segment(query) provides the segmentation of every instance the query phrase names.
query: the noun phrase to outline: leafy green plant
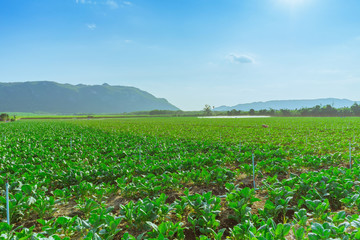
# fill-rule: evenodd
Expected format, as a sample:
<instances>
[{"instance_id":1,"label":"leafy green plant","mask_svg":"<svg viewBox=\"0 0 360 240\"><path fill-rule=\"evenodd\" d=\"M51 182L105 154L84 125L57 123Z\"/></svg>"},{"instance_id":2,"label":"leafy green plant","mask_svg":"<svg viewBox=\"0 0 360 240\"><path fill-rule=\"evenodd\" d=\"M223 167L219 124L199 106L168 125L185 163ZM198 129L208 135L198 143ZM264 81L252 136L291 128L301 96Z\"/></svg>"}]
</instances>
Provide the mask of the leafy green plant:
<instances>
[{"instance_id":1,"label":"leafy green plant","mask_svg":"<svg viewBox=\"0 0 360 240\"><path fill-rule=\"evenodd\" d=\"M305 228L303 227L296 228L294 227L291 229L293 229L293 233L295 237L296 240L301 240L305 239Z\"/></svg>"},{"instance_id":2,"label":"leafy green plant","mask_svg":"<svg viewBox=\"0 0 360 240\"><path fill-rule=\"evenodd\" d=\"M300 210L295 212L294 215L294 223L299 225L304 228L305 228L308 220L307 212L306 209L303 208L301 209Z\"/></svg>"},{"instance_id":3,"label":"leafy green plant","mask_svg":"<svg viewBox=\"0 0 360 240\"><path fill-rule=\"evenodd\" d=\"M306 205L309 210L313 213L309 214L312 216L314 220L321 221L325 221L329 215L329 213L327 212L329 209L329 202L326 198L324 201L316 200L314 200L306 199L305 202Z\"/></svg>"},{"instance_id":4,"label":"leafy green plant","mask_svg":"<svg viewBox=\"0 0 360 240\"><path fill-rule=\"evenodd\" d=\"M274 219L269 218L258 230L258 231L260 234L261 235L257 238L262 240L269 239L274 239L285 240L285 238L290 231L291 227L291 225L287 223L288 224L280 224L282 223L277 224L272 220Z\"/></svg>"},{"instance_id":5,"label":"leafy green plant","mask_svg":"<svg viewBox=\"0 0 360 240\"><path fill-rule=\"evenodd\" d=\"M227 194L226 199L228 203L229 208L231 208L234 213L234 214L229 216L229 218L231 218L240 223L240 222L244 222L250 218L251 207L252 203L256 202L261 200L257 198L255 198L255 190L247 187L248 188L232 190L231 192Z\"/></svg>"},{"instance_id":6,"label":"leafy green plant","mask_svg":"<svg viewBox=\"0 0 360 240\"><path fill-rule=\"evenodd\" d=\"M231 229L230 230L230 237L236 240L248 239L252 239L256 237L257 233L257 229L256 228L251 222L252 221L246 221L243 223L238 224Z\"/></svg>"},{"instance_id":7,"label":"leafy green plant","mask_svg":"<svg viewBox=\"0 0 360 240\"><path fill-rule=\"evenodd\" d=\"M51 217L56 210L55 207L55 200L53 196L48 197L47 195L46 197L42 198L38 198L34 204L33 208L35 213L39 215L37 216L40 218L46 218Z\"/></svg>"},{"instance_id":8,"label":"leafy green plant","mask_svg":"<svg viewBox=\"0 0 360 240\"><path fill-rule=\"evenodd\" d=\"M146 223L154 229L150 232L148 232L149 237L153 238L154 239L175 239L175 238L179 239L183 239L185 238L184 234L184 230L183 223L181 222L174 223L170 221L165 221L167 222L163 222L158 226L151 222Z\"/></svg>"},{"instance_id":9,"label":"leafy green plant","mask_svg":"<svg viewBox=\"0 0 360 240\"><path fill-rule=\"evenodd\" d=\"M202 195L198 194L192 195L186 195L188 202L188 206L192 209L188 216L188 220L191 225L194 232L196 228L202 233L214 237L216 234L216 230L220 223L216 218L220 212L221 204L220 206L221 199L215 196L213 196L211 192L207 192Z\"/></svg>"},{"instance_id":10,"label":"leafy green plant","mask_svg":"<svg viewBox=\"0 0 360 240\"><path fill-rule=\"evenodd\" d=\"M102 206L99 204L94 200L89 198L90 199L83 200L81 199L77 201L78 203L76 207L82 212L84 213L85 217L88 217L92 211L93 211Z\"/></svg>"}]
</instances>

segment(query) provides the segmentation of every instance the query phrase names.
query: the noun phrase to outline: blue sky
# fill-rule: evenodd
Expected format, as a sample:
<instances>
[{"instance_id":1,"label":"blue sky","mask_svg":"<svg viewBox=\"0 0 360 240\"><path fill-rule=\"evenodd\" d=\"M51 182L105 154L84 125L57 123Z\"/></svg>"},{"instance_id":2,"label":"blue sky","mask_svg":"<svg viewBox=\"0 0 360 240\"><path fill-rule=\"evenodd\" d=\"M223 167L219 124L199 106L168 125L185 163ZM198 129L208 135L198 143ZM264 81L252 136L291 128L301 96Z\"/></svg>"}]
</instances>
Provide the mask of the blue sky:
<instances>
[{"instance_id":1,"label":"blue sky","mask_svg":"<svg viewBox=\"0 0 360 240\"><path fill-rule=\"evenodd\" d=\"M332 97L360 100L360 1L352 0L130 0L2 0L0 4L0 82L40 81L45 80L75 84L103 84L133 86L165 98L183 110L201 110L206 103L212 106L229 105L258 101L286 99L302 99Z\"/></svg>"}]
</instances>

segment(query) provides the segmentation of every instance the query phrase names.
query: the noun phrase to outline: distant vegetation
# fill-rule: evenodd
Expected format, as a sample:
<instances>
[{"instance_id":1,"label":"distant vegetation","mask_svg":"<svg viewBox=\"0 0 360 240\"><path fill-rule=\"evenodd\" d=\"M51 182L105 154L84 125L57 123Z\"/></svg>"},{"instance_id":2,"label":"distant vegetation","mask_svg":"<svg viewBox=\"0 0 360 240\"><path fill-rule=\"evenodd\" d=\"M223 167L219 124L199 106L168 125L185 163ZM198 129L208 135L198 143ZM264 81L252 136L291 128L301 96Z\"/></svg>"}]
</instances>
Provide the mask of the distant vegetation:
<instances>
[{"instance_id":1,"label":"distant vegetation","mask_svg":"<svg viewBox=\"0 0 360 240\"><path fill-rule=\"evenodd\" d=\"M13 118L10 119L9 114L5 113L1 113L0 116L0 121L11 121L9 120L14 121L16 120L16 116L14 114Z\"/></svg>"},{"instance_id":2,"label":"distant vegetation","mask_svg":"<svg viewBox=\"0 0 360 240\"><path fill-rule=\"evenodd\" d=\"M209 105L205 105L204 109L201 111L180 111L182 110L174 111L158 110L137 112L129 113L129 115L146 115L181 116L231 116L254 115L274 116L291 117L312 117L310 116L319 117L341 117L360 116L360 104L354 103L351 107L335 108L330 105L321 106L317 105L311 108L304 108L292 110L286 109L281 109L277 110L273 109L264 109L256 111L253 108L248 111L244 111L232 109L231 111L213 111Z\"/></svg>"},{"instance_id":3,"label":"distant vegetation","mask_svg":"<svg viewBox=\"0 0 360 240\"><path fill-rule=\"evenodd\" d=\"M59 114L55 115L50 113L44 114L34 114L30 113L27 115L26 113L22 113L20 117L23 119L61 119L67 119L74 118L79 119L86 118L90 119L91 118L119 118L142 117L192 117L203 116L205 115L203 111L183 111L179 110L175 111L165 110L152 110L150 111L139 111L127 113L117 114L75 114L71 115L65 114ZM211 113L214 115L226 115L226 112L222 112L220 113Z\"/></svg>"},{"instance_id":4,"label":"distant vegetation","mask_svg":"<svg viewBox=\"0 0 360 240\"><path fill-rule=\"evenodd\" d=\"M0 121L8 121L9 119L9 115L5 113L1 113L0 116Z\"/></svg>"},{"instance_id":5,"label":"distant vegetation","mask_svg":"<svg viewBox=\"0 0 360 240\"><path fill-rule=\"evenodd\" d=\"M311 108L304 108L292 110L286 109L274 110L276 109L264 109L256 111L253 108L248 111L235 110L227 111L212 111L209 105L205 105L204 109L200 111L186 111L178 110L174 111L168 110L161 110L141 111L119 114L83 114L65 115L41 114L23 113L15 114L22 118L97 118L118 118L141 117L186 117L209 116L240 116L253 115L269 116L292 117L341 117L360 116L360 106L356 103L351 106L351 107L335 108L330 105L322 106L318 105ZM9 115L15 115L12 113Z\"/></svg>"},{"instance_id":6,"label":"distant vegetation","mask_svg":"<svg viewBox=\"0 0 360 240\"><path fill-rule=\"evenodd\" d=\"M304 116L327 117L338 116L342 117L347 116L360 116L360 105L354 103L351 107L335 108L330 105L323 106L317 105L311 108L304 108L292 110L286 109L275 110L273 109L264 109L257 111L251 109L248 111L242 111L234 109L225 113L229 116L246 115L254 115L277 116Z\"/></svg>"},{"instance_id":7,"label":"distant vegetation","mask_svg":"<svg viewBox=\"0 0 360 240\"><path fill-rule=\"evenodd\" d=\"M248 111L251 109L258 111L262 109L287 109L292 110L304 108L311 108L317 105L322 106L330 105L336 108L348 107L352 106L355 102L351 100L346 99L330 98L324 98L320 99L315 99L293 100L275 100L263 102L256 102L240 104L231 107L227 106L223 106L217 107L212 110L217 111L231 111L232 109L244 111Z\"/></svg>"}]
</instances>

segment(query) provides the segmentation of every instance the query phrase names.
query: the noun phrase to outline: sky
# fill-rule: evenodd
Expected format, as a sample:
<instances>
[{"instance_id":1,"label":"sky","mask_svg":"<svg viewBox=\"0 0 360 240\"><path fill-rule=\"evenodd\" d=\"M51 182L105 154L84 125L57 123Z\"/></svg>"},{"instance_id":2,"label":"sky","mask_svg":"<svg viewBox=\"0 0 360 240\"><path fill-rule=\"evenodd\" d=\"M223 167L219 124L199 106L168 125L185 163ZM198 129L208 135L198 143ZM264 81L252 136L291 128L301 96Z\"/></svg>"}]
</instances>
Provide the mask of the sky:
<instances>
[{"instance_id":1,"label":"sky","mask_svg":"<svg viewBox=\"0 0 360 240\"><path fill-rule=\"evenodd\" d=\"M183 110L200 110L207 104L217 107L222 105L233 106L237 104L259 101L297 99L309 99L333 97L360 101L360 1L354 0L132 0L0 0L0 82L51 81L62 83L93 85L107 83L111 85L132 86L145 90L157 97L165 98L171 103Z\"/></svg>"}]
</instances>

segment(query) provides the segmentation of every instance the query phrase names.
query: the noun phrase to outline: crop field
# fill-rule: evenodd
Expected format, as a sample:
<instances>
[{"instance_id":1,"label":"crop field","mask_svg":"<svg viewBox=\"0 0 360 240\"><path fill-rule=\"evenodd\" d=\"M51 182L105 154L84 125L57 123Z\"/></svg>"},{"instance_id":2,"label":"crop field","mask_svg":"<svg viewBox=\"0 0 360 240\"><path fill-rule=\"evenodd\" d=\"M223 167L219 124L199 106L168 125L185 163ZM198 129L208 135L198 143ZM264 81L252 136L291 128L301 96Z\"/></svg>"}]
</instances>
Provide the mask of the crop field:
<instances>
[{"instance_id":1,"label":"crop field","mask_svg":"<svg viewBox=\"0 0 360 240\"><path fill-rule=\"evenodd\" d=\"M360 169L359 164L360 118L287 118L241 119L155 118L129 118L125 119L58 120L24 120L8 123L0 123L0 239L235 239L239 240L246 239L360 239ZM6 185L9 181L9 195L10 225L7 224ZM270 126L264 129L263 124Z\"/></svg>"}]
</instances>

